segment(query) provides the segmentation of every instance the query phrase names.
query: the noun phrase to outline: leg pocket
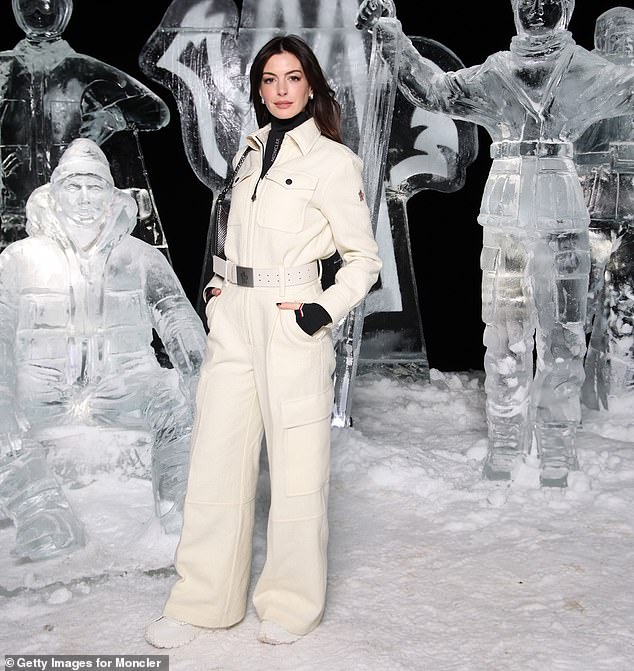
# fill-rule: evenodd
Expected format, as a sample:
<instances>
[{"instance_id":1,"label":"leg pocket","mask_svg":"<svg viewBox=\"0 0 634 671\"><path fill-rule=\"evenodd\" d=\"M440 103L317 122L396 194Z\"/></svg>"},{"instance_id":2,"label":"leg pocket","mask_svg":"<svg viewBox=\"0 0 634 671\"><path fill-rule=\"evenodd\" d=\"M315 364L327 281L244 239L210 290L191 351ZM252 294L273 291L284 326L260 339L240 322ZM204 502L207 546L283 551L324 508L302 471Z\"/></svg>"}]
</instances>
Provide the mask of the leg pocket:
<instances>
[{"instance_id":1,"label":"leg pocket","mask_svg":"<svg viewBox=\"0 0 634 671\"><path fill-rule=\"evenodd\" d=\"M499 248L484 246L481 253L480 260L480 265L482 272L482 319L484 323L488 324L493 322L495 311L495 279L498 266L498 261L500 252Z\"/></svg>"},{"instance_id":2,"label":"leg pocket","mask_svg":"<svg viewBox=\"0 0 634 671\"><path fill-rule=\"evenodd\" d=\"M284 437L284 448L286 465L285 474L287 496L301 496L319 491L329 479L331 419L333 400L333 390L329 389L321 393L284 402L282 406L282 422Z\"/></svg>"}]
</instances>

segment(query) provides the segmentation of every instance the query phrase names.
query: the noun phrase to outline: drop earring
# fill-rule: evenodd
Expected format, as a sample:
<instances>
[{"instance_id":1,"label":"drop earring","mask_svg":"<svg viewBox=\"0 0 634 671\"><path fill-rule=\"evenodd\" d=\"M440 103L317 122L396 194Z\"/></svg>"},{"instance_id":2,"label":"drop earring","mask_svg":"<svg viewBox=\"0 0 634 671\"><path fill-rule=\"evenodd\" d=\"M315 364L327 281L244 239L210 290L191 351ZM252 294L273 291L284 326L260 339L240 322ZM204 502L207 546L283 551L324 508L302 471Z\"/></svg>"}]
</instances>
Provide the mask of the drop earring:
<instances>
[{"instance_id":1,"label":"drop earring","mask_svg":"<svg viewBox=\"0 0 634 671\"><path fill-rule=\"evenodd\" d=\"M261 95L261 102L264 106L265 102L264 99Z\"/></svg>"},{"instance_id":2,"label":"drop earring","mask_svg":"<svg viewBox=\"0 0 634 671\"><path fill-rule=\"evenodd\" d=\"M312 100L313 100L314 96L312 92L309 95L309 99Z\"/></svg>"}]
</instances>

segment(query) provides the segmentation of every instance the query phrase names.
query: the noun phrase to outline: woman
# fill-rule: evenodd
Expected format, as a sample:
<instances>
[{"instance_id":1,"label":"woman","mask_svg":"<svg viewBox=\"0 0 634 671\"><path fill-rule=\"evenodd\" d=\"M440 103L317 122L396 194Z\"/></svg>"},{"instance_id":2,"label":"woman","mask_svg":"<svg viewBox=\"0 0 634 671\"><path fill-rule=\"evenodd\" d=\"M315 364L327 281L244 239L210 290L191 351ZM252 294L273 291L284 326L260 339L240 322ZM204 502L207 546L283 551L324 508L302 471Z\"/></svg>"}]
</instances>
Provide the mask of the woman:
<instances>
[{"instance_id":1,"label":"woman","mask_svg":"<svg viewBox=\"0 0 634 671\"><path fill-rule=\"evenodd\" d=\"M340 137L340 109L313 52L303 40L291 35L274 37L258 53L250 70L251 97L260 129L246 140L250 148L234 179L224 261L215 258L214 276L206 289L209 331L207 352L197 392L197 414L182 532L174 563L181 579L173 586L161 617L146 628L146 640L157 647L176 647L192 640L204 628L227 628L241 621L245 614L251 566L254 507L262 433L266 436L271 485L266 562L255 588L253 602L261 621L258 640L268 643L290 643L319 625L325 606L330 424L333 395L334 352L329 330L366 296L381 267L364 197L360 159L343 144ZM331 287L321 290L319 261L338 251L344 261Z\"/></svg>"}]
</instances>

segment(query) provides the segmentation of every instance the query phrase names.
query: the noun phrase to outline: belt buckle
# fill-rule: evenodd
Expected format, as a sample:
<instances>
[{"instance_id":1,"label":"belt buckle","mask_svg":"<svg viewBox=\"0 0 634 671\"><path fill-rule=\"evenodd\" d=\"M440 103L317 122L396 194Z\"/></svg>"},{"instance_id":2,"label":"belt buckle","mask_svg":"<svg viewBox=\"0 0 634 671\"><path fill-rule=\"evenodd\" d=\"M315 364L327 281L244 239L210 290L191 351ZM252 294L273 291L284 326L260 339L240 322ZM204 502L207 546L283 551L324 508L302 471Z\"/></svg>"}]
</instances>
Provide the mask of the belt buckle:
<instances>
[{"instance_id":1,"label":"belt buckle","mask_svg":"<svg viewBox=\"0 0 634 671\"><path fill-rule=\"evenodd\" d=\"M253 268L238 266L236 266L236 283L240 286L250 287L254 287L254 273Z\"/></svg>"}]
</instances>

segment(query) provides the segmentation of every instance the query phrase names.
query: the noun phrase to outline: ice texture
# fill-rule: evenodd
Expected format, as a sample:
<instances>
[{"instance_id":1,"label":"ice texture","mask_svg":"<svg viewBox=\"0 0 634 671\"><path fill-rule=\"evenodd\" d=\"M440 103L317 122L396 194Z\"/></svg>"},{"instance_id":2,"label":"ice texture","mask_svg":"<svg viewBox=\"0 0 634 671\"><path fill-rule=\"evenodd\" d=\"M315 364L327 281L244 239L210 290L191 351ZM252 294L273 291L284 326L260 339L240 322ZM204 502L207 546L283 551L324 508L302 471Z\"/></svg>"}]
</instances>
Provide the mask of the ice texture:
<instances>
[{"instance_id":1,"label":"ice texture","mask_svg":"<svg viewBox=\"0 0 634 671\"><path fill-rule=\"evenodd\" d=\"M194 173L217 197L223 186L231 163L246 135L257 128L248 97L248 72L253 56L267 40L281 32L293 32L303 37L314 50L342 107L342 130L345 143L365 159L361 138L370 78L369 62L372 46L371 35L355 30L354 24L359 5L358 0L322 0L298 2L294 0L244 0L240 14L232 0L174 0L140 54L140 64L144 74L171 90L179 110L185 150ZM339 376L334 423L347 423L350 417L340 415L341 408L348 408L348 391L359 352L358 339L352 347L352 332L367 341L366 358L373 361L416 361L425 372L428 367L403 211L397 206L396 236L391 233L392 223L385 179L366 174L374 183L365 189L375 203L374 227L383 264L381 278L365 302L364 316L376 314L376 321L356 323L340 323L334 328ZM372 119L369 128L383 128L367 145L376 155L367 157L366 170L384 172L386 163L424 156L421 148L412 146L417 140L411 127L399 135L392 155L386 154L392 106L377 98L377 106L372 108L380 118ZM418 165L402 163L401 180L418 171L436 173L436 166L423 161ZM212 274L209 238L201 277L201 289ZM437 123L427 133L431 147L446 144L446 133L442 131L436 145L433 138ZM453 173L447 162L452 159L445 155L441 169ZM390 102L394 96L384 90L384 98ZM453 121L445 119L444 126L454 127ZM380 162L374 162L377 155L386 157ZM203 313L202 297L197 309Z\"/></svg>"},{"instance_id":2,"label":"ice texture","mask_svg":"<svg viewBox=\"0 0 634 671\"><path fill-rule=\"evenodd\" d=\"M541 481L543 485L566 486L568 471L577 467L575 436L580 419L580 395L584 374L586 304L590 264L588 212L574 162L573 144L594 121L631 112L634 70L614 64L576 44L567 28L574 4L571 0L512 1L517 32L508 50L490 55L484 64L440 74L405 38L398 84L412 104L484 126L491 137L491 170L485 187L478 222L483 226L482 291L489 446L483 475L491 479L510 479L519 463L535 446L541 459ZM391 1L364 0L359 13L359 27L371 26L381 14L394 10Z\"/></svg>"},{"instance_id":3,"label":"ice texture","mask_svg":"<svg viewBox=\"0 0 634 671\"><path fill-rule=\"evenodd\" d=\"M428 366L409 231L410 226L430 226L428 221L408 221L408 199L424 190L454 192L464 185L467 168L476 157L478 147L476 126L470 122L456 121L445 115L428 111L414 105L398 90L395 97L384 176L385 204L393 241L395 264L385 263L382 273L382 280L390 273L397 273L397 281L386 281L386 287L399 287L401 311L384 311L376 302L376 292L371 293L366 302L366 316L360 354L361 362L394 362L424 378L428 376ZM464 66L459 58L444 45L425 37L410 36L410 40L416 49L436 65L439 71L455 70Z\"/></svg>"},{"instance_id":4,"label":"ice texture","mask_svg":"<svg viewBox=\"0 0 634 671\"><path fill-rule=\"evenodd\" d=\"M109 158L117 185L129 190L138 202L139 210L134 235L160 249L169 258L167 245L145 166L139 138L139 132L157 130L168 123L169 111L165 103L142 83L114 67L89 56L78 53L61 37L73 13L71 0L58 0L54 2L13 0L14 18L26 34L11 50L0 52L0 251L10 243L25 236L25 204L32 191L48 181L64 149L76 137L86 137L98 143Z\"/></svg>"},{"instance_id":5,"label":"ice texture","mask_svg":"<svg viewBox=\"0 0 634 671\"><path fill-rule=\"evenodd\" d=\"M82 523L71 510L48 465L43 445L81 431L88 426L150 433L153 441L151 474L157 512L166 531L177 531L184 494L195 402L195 388L207 341L203 326L163 252L131 235L136 223L137 202L125 191L113 187L106 157L94 141L83 138L73 141L61 158L51 182L38 187L26 201L27 237L12 243L0 254L0 511L16 523L16 554L35 560L72 549L83 542ZM160 367L152 347L153 331L157 332L172 368Z\"/></svg>"},{"instance_id":6,"label":"ice texture","mask_svg":"<svg viewBox=\"0 0 634 671\"><path fill-rule=\"evenodd\" d=\"M588 298L587 330L591 335L585 366L585 377L582 394L583 403L591 409L608 409L611 404L634 390L634 113L627 116L605 119L594 124L576 141L576 163L590 217L589 239L592 262ZM595 28L595 52L614 63L634 67L634 10L626 7L614 7L597 17Z\"/></svg>"},{"instance_id":7,"label":"ice texture","mask_svg":"<svg viewBox=\"0 0 634 671\"><path fill-rule=\"evenodd\" d=\"M384 168L387 156L389 132L393 113L400 51L400 30L383 31L385 22L395 22L395 19L384 19L377 23L373 31L373 42L369 67L368 92L362 124L362 135L358 150L364 165L364 182L367 203L376 235L381 196L384 192ZM352 389L358 365L367 301L362 301L344 320L335 344L336 362L334 379L335 387L335 396L332 420L333 426L348 426L351 416Z\"/></svg>"}]
</instances>

